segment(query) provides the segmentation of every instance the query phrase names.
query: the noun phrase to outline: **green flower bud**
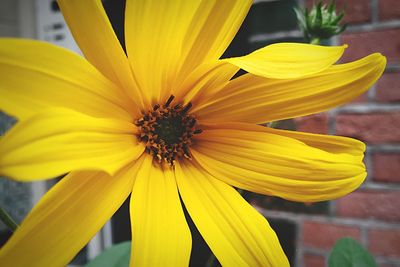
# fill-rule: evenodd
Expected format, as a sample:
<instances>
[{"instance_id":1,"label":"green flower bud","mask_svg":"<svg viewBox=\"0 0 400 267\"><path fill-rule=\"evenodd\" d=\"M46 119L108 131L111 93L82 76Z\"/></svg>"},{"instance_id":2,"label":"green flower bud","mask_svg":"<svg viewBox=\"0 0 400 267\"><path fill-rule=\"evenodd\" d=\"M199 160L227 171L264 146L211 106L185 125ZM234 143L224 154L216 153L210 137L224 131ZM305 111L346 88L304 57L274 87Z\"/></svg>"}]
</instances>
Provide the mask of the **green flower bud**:
<instances>
[{"instance_id":1,"label":"green flower bud","mask_svg":"<svg viewBox=\"0 0 400 267\"><path fill-rule=\"evenodd\" d=\"M313 6L310 11L307 8L303 9L299 7L294 9L296 13L299 23L300 27L304 34L305 39L309 42L314 44L318 44L322 39L326 39L330 38L335 35L342 33L347 27L347 22L341 26L340 22L344 16L344 11L341 11L338 15L336 12L336 6L334 0L328 5L326 5L321 2Z\"/></svg>"}]
</instances>

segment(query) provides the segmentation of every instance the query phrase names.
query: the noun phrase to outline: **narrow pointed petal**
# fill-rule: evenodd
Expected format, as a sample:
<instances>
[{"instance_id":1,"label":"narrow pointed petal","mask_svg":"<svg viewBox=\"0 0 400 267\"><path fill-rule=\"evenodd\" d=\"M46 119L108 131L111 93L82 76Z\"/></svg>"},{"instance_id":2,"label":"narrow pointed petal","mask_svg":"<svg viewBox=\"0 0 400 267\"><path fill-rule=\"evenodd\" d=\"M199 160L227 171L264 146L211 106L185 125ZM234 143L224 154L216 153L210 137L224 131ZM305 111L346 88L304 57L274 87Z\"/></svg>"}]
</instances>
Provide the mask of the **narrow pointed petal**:
<instances>
[{"instance_id":1,"label":"narrow pointed petal","mask_svg":"<svg viewBox=\"0 0 400 267\"><path fill-rule=\"evenodd\" d=\"M123 166L139 157L144 150L143 146L137 143L135 134L137 130L135 125L121 120L95 118L65 109L50 109L16 125L0 139L0 174L22 181L51 178L76 170L88 169L95 170L102 170L112 175Z\"/></svg>"},{"instance_id":2,"label":"narrow pointed petal","mask_svg":"<svg viewBox=\"0 0 400 267\"><path fill-rule=\"evenodd\" d=\"M0 266L21 267L66 266L72 259L107 221L127 198L131 190L138 167L138 162L124 168L112 177L103 172L82 171L70 173L52 188L40 201L28 215L7 243L0 250Z\"/></svg>"},{"instance_id":3,"label":"narrow pointed petal","mask_svg":"<svg viewBox=\"0 0 400 267\"><path fill-rule=\"evenodd\" d=\"M285 80L269 79L247 74L233 80L224 88L214 95L213 100L200 102L192 110L199 118L210 122L225 121L231 121L251 123L263 123L269 121L279 120L312 114L321 112L348 102L365 92L377 81L383 72L386 64L386 58L379 54L373 54L354 62L333 66L317 74L299 79Z\"/></svg>"},{"instance_id":4,"label":"narrow pointed petal","mask_svg":"<svg viewBox=\"0 0 400 267\"><path fill-rule=\"evenodd\" d=\"M38 41L7 38L1 38L0 43L0 96L0 109L22 120L27 118L49 107L65 107L97 117L113 117L129 119L133 116L132 102L126 100L126 96L120 92L118 88L82 57L70 51L48 43Z\"/></svg>"},{"instance_id":5,"label":"narrow pointed petal","mask_svg":"<svg viewBox=\"0 0 400 267\"><path fill-rule=\"evenodd\" d=\"M108 78L123 89L139 107L139 109L143 107L141 94L132 74L127 57L119 42L100 0L58 0L61 11L75 39L86 58L99 70Z\"/></svg>"},{"instance_id":6,"label":"narrow pointed petal","mask_svg":"<svg viewBox=\"0 0 400 267\"><path fill-rule=\"evenodd\" d=\"M154 166L151 157L147 156L139 173L138 173L132 193L130 206L132 235L132 250L130 266L188 266L191 249L191 235L182 208L173 171L169 166L162 170L159 166Z\"/></svg>"},{"instance_id":7,"label":"narrow pointed petal","mask_svg":"<svg viewBox=\"0 0 400 267\"><path fill-rule=\"evenodd\" d=\"M223 59L226 61L241 68L246 71L255 75L263 77L281 79L288 79L297 78L317 73L327 68L336 62L341 56L347 46L321 46L297 43L276 43L257 50L245 56Z\"/></svg>"},{"instance_id":8,"label":"narrow pointed petal","mask_svg":"<svg viewBox=\"0 0 400 267\"><path fill-rule=\"evenodd\" d=\"M221 181L214 178L199 166L195 163L187 162L179 164L176 169L176 176L181 196L185 206L199 231L223 267L224 266L263 266L280 267L289 266L288 261L281 247L278 239L275 233L269 225L266 219L245 201L235 189Z\"/></svg>"},{"instance_id":9,"label":"narrow pointed petal","mask_svg":"<svg viewBox=\"0 0 400 267\"><path fill-rule=\"evenodd\" d=\"M233 0L229 1L209 0L203 0L195 15L189 28L189 32L185 35L185 45L183 48L183 55L185 59L181 75L186 76L186 74L196 68L200 63L212 61L219 59L228 47L238 31L244 20L251 6L253 1L249 0Z\"/></svg>"},{"instance_id":10,"label":"narrow pointed petal","mask_svg":"<svg viewBox=\"0 0 400 267\"><path fill-rule=\"evenodd\" d=\"M252 2L238 0L232 1L188 1L184 0L172 1L160 1L150 2L135 0L128 0L126 4L125 23L125 37L128 56L134 73L140 87L144 92L148 102L158 102L168 97L175 83L179 83L192 71L204 62L217 60L229 45L241 24Z\"/></svg>"},{"instance_id":11,"label":"narrow pointed petal","mask_svg":"<svg viewBox=\"0 0 400 267\"><path fill-rule=\"evenodd\" d=\"M202 65L192 72L191 72L180 86L175 87L172 93L178 99L183 99L185 103L192 102L195 106L199 103L203 103L209 101L219 91L226 86L227 86L230 80L237 72L239 68L231 64L219 60L217 61L209 62Z\"/></svg>"},{"instance_id":12,"label":"narrow pointed petal","mask_svg":"<svg viewBox=\"0 0 400 267\"><path fill-rule=\"evenodd\" d=\"M196 145L192 150L192 154L202 167L215 177L236 187L263 194L276 196L295 201L310 202L334 199L350 193L362 183L366 176L365 167L362 162L365 146L362 142L348 138L316 135L277 130L255 125L235 123L221 124L205 128L202 134L197 136Z\"/></svg>"}]
</instances>

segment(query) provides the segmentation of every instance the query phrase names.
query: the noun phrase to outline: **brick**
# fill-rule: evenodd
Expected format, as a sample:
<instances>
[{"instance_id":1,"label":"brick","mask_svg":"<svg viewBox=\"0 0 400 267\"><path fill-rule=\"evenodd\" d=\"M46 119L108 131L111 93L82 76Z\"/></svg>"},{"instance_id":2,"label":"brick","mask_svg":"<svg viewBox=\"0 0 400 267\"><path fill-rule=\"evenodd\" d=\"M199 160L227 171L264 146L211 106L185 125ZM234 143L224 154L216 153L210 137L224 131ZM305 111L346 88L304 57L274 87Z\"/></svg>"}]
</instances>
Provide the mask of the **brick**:
<instances>
[{"instance_id":1,"label":"brick","mask_svg":"<svg viewBox=\"0 0 400 267\"><path fill-rule=\"evenodd\" d=\"M397 0L379 0L379 20L385 20L400 19L400 8L399 1Z\"/></svg>"},{"instance_id":2,"label":"brick","mask_svg":"<svg viewBox=\"0 0 400 267\"><path fill-rule=\"evenodd\" d=\"M351 103L364 103L368 102L368 95L367 95L368 93L367 92L363 94L352 100Z\"/></svg>"},{"instance_id":3,"label":"brick","mask_svg":"<svg viewBox=\"0 0 400 267\"><path fill-rule=\"evenodd\" d=\"M400 226L395 228L385 229L373 229L369 230L368 235L369 245L368 247L369 251L376 255L383 256L400 257Z\"/></svg>"},{"instance_id":4,"label":"brick","mask_svg":"<svg viewBox=\"0 0 400 267\"><path fill-rule=\"evenodd\" d=\"M336 212L338 216L346 217L374 219L385 221L390 221L399 222L400 220L400 199L400 191L375 191L368 190L364 191L357 191L350 194L337 200L336 205Z\"/></svg>"},{"instance_id":5,"label":"brick","mask_svg":"<svg viewBox=\"0 0 400 267\"><path fill-rule=\"evenodd\" d=\"M375 100L379 102L400 102L400 72L395 72L393 73L385 73L379 80L376 85L376 93Z\"/></svg>"},{"instance_id":6,"label":"brick","mask_svg":"<svg viewBox=\"0 0 400 267\"><path fill-rule=\"evenodd\" d=\"M341 42L349 45L344 54L341 62L346 62L355 60L366 56L372 53L379 52L386 56L390 64L396 63L400 62L400 28L396 28L396 29L373 31L357 33L353 33L343 34L341 37Z\"/></svg>"},{"instance_id":7,"label":"brick","mask_svg":"<svg viewBox=\"0 0 400 267\"><path fill-rule=\"evenodd\" d=\"M400 183L400 154L392 153L374 153L372 159L373 157L373 180L379 182L383 182Z\"/></svg>"},{"instance_id":8,"label":"brick","mask_svg":"<svg viewBox=\"0 0 400 267\"><path fill-rule=\"evenodd\" d=\"M326 265L325 261L326 263L325 257L318 255L309 253L305 253L303 256L303 266L308 267L325 267Z\"/></svg>"},{"instance_id":9,"label":"brick","mask_svg":"<svg viewBox=\"0 0 400 267\"><path fill-rule=\"evenodd\" d=\"M328 132L328 116L325 112L320 114L316 114L308 116L296 118L295 120L296 126L298 131L314 133L321 134L327 134Z\"/></svg>"},{"instance_id":10,"label":"brick","mask_svg":"<svg viewBox=\"0 0 400 267\"><path fill-rule=\"evenodd\" d=\"M340 135L351 137L367 142L376 144L379 143L392 143L400 142L400 113L397 112L389 113L357 114L341 114L336 117L336 126L337 134Z\"/></svg>"},{"instance_id":11,"label":"brick","mask_svg":"<svg viewBox=\"0 0 400 267\"><path fill-rule=\"evenodd\" d=\"M363 23L371 21L371 5L370 0L352 0L350 5L348 0L336 0L336 5L337 9L335 10L339 11L345 10L345 16L343 21L353 24L358 23ZM319 0L307 0L306 4L309 9L313 3L318 3ZM326 0L322 2L326 3L324 4L330 3L330 0Z\"/></svg>"},{"instance_id":12,"label":"brick","mask_svg":"<svg viewBox=\"0 0 400 267\"><path fill-rule=\"evenodd\" d=\"M308 221L303 223L303 231L302 236L303 244L310 247L323 249L330 250L338 239L344 237L351 237L357 240L361 239L360 238L360 229L357 227L338 225Z\"/></svg>"}]
</instances>

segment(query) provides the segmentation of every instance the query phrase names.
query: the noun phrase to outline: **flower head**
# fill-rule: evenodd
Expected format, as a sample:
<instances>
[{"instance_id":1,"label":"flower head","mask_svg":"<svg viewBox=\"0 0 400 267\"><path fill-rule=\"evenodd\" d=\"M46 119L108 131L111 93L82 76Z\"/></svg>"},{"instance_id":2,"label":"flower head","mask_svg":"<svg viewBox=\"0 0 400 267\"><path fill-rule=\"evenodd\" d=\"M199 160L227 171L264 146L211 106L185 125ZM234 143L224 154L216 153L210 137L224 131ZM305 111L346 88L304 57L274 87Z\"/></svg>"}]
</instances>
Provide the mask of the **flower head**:
<instances>
[{"instance_id":1,"label":"flower head","mask_svg":"<svg viewBox=\"0 0 400 267\"><path fill-rule=\"evenodd\" d=\"M329 5L323 4L321 0L317 5L313 5L311 10L306 9L302 10L301 8L295 8L296 15L300 24L300 27L304 34L305 39L308 41L318 41L322 39L328 39L343 32L347 27L347 23L340 25L341 21L344 16L344 11L341 11L338 15L336 12L336 7L335 2L336 1L332 0Z\"/></svg>"},{"instance_id":2,"label":"flower head","mask_svg":"<svg viewBox=\"0 0 400 267\"><path fill-rule=\"evenodd\" d=\"M251 1L238 0L228 1L149 1L127 0L125 15L126 55L115 35L100 0L59 0L61 10L85 58L61 48L39 41L12 39L0 39L0 108L20 121L0 141L0 174L19 181L33 181L68 174L43 197L0 252L0 266L65 266L113 214L131 193L130 210L132 230L131 266L188 266L191 248L191 236L182 208L180 198L199 231L223 266L288 266L288 262L275 234L264 217L246 202L234 187L296 201L320 201L340 197L356 189L364 180L366 173L362 161L365 144L353 139L272 129L257 124L320 112L349 101L364 92L379 78L385 67L385 58L377 53L351 63L333 65L343 53L345 46L331 47L286 43L270 45L243 57L220 59L239 28L251 5ZM249 73L236 78L232 78L241 67Z\"/></svg>"}]
</instances>

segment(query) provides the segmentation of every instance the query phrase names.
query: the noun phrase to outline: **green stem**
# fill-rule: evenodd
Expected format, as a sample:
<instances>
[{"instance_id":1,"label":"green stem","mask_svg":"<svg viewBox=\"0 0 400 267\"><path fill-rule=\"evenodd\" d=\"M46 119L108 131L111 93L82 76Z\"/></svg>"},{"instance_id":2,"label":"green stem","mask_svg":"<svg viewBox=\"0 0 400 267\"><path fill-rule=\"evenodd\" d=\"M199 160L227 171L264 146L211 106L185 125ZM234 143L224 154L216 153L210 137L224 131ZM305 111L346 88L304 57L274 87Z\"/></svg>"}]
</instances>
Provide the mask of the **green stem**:
<instances>
[{"instance_id":1,"label":"green stem","mask_svg":"<svg viewBox=\"0 0 400 267\"><path fill-rule=\"evenodd\" d=\"M310 44L319 45L321 40L319 39L321 38L316 37L311 39Z\"/></svg>"},{"instance_id":2,"label":"green stem","mask_svg":"<svg viewBox=\"0 0 400 267\"><path fill-rule=\"evenodd\" d=\"M4 222L4 224L10 228L10 230L14 232L17 228L18 226L17 224L12 218L4 209L0 207L0 220Z\"/></svg>"},{"instance_id":3,"label":"green stem","mask_svg":"<svg viewBox=\"0 0 400 267\"><path fill-rule=\"evenodd\" d=\"M279 123L279 121L273 121L268 123L270 124L268 126L271 128L277 128Z\"/></svg>"}]
</instances>

